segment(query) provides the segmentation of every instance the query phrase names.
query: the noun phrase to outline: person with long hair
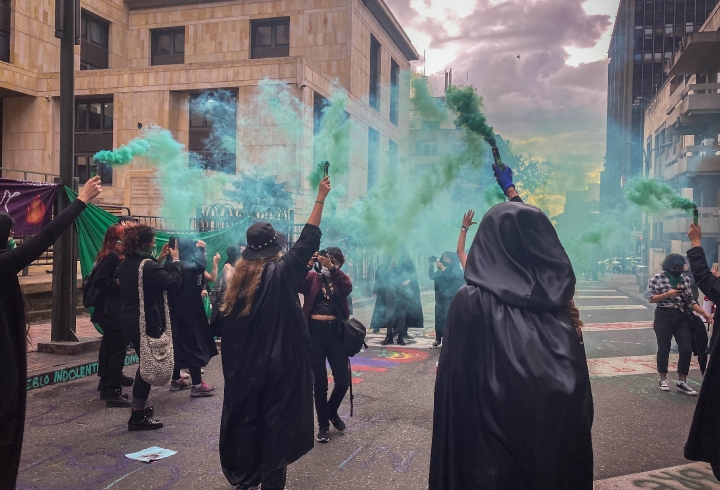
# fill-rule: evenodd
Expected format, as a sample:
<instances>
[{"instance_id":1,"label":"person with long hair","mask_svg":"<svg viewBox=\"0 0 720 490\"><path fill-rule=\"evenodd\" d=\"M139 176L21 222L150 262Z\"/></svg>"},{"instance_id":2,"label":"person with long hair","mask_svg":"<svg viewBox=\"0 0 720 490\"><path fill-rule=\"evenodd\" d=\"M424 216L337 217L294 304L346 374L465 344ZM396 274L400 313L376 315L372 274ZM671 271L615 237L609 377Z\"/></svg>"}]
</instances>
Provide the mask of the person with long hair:
<instances>
[{"instance_id":1,"label":"person with long hair","mask_svg":"<svg viewBox=\"0 0 720 490\"><path fill-rule=\"evenodd\" d=\"M241 248L237 244L226 248L226 259L220 272L219 270L216 286L217 293L212 308L211 325L216 326L215 320L219 317L227 286L231 280L235 270L235 266L241 255ZM214 336L221 336L221 332L213 330Z\"/></svg>"},{"instance_id":2,"label":"person with long hair","mask_svg":"<svg viewBox=\"0 0 720 490\"><path fill-rule=\"evenodd\" d=\"M70 228L75 220L85 209L87 204L97 197L102 191L100 177L94 177L85 183L76 200L55 217L45 228L31 238L16 246L12 231L15 221L7 214L0 214L0 364L3 374L3 381L0 385L0 459L0 478L3 488L15 488L21 454L25 422L27 391L27 344L29 340L29 334L23 294L17 275L39 257L59 238L61 234Z\"/></svg>"},{"instance_id":3,"label":"person with long hair","mask_svg":"<svg viewBox=\"0 0 720 490\"><path fill-rule=\"evenodd\" d=\"M123 243L123 258L118 270L119 286L122 303L121 310L121 319L127 340L132 343L138 356L140 356L140 316L144 315L146 326L146 335L159 339L166 327L165 318L164 292L173 293L180 288L182 281L182 273L177 245L172 249L166 244L156 262L156 248L155 231L147 225L136 225L125 229ZM160 429L163 425L162 421L153 418L154 410L147 402L151 385L142 379L138 366L133 387L131 406L131 416L128 422L128 431L151 430ZM143 277L144 311L140 312L139 283L139 268L145 259L150 259L143 265ZM169 254L171 260L166 265L160 265Z\"/></svg>"},{"instance_id":4,"label":"person with long hair","mask_svg":"<svg viewBox=\"0 0 720 490\"><path fill-rule=\"evenodd\" d=\"M314 377L314 387L315 407L319 429L316 438L318 442L325 443L329 442L329 423L342 433L347 427L338 414L339 407L350 385L349 359L344 349L343 334L341 321L349 319L350 314L348 298L352 291L352 281L341 269L345 261L342 251L336 247L329 247L314 256L308 264L308 274L300 281L299 292L304 295L303 313L307 322L312 342L312 366ZM327 396L328 382L326 360L332 371L334 387L329 400ZM312 270L316 260L321 266L320 273Z\"/></svg>"},{"instance_id":5,"label":"person with long hair","mask_svg":"<svg viewBox=\"0 0 720 490\"><path fill-rule=\"evenodd\" d=\"M692 355L692 334L690 324L693 310L705 318L708 323L712 323L712 317L698 305L693 295L691 279L684 273L686 265L685 259L680 254L670 254L663 260L662 265L663 272L656 274L649 282L646 296L650 303L657 304L653 326L657 341L657 370L660 378L658 384L660 391L670 391L667 379L668 364L672 338L674 337L678 346L679 357L677 369L678 379L676 386L680 392L692 396L697 396L697 392L687 384L687 375L689 371Z\"/></svg>"},{"instance_id":6,"label":"person with long hair","mask_svg":"<svg viewBox=\"0 0 720 490\"><path fill-rule=\"evenodd\" d=\"M223 301L222 358L225 386L219 446L220 458L223 472L230 483L244 490L262 485L263 490L279 490L285 487L287 467L312 449L314 444L313 401L313 376L311 366L312 344L298 296L298 284L307 272L307 263L319 248L321 235L320 226L325 199L331 189L329 177L325 177L320 183L316 200L308 221L294 246L284 253L285 239L270 223L256 222L247 231L247 246L237 264Z\"/></svg>"},{"instance_id":7,"label":"person with long hair","mask_svg":"<svg viewBox=\"0 0 720 490\"><path fill-rule=\"evenodd\" d=\"M178 391L190 388L190 397L204 397L214 395L215 388L203 381L201 369L209 363L210 359L218 354L203 303L201 292L204 282L203 277L206 272L206 245L202 240L178 239L179 255L183 278L181 287L172 295L170 302L170 313L173 330L173 341L175 365L170 387L170 391ZM191 379L191 384L181 378L180 368L188 368ZM217 263L215 263L215 273L217 273Z\"/></svg>"},{"instance_id":8,"label":"person with long hair","mask_svg":"<svg viewBox=\"0 0 720 490\"><path fill-rule=\"evenodd\" d=\"M450 252L446 252L438 259L432 256L429 271L429 279L434 282L435 302L435 326L436 338L433 347L441 346L444 326L452 300L459 289L464 283L463 270L455 253Z\"/></svg>"},{"instance_id":9,"label":"person with long hair","mask_svg":"<svg viewBox=\"0 0 720 490\"><path fill-rule=\"evenodd\" d=\"M99 294L90 320L102 328L103 334L99 350L98 371L100 378L100 398L106 401L106 407L130 407L130 401L121 392L124 385L132 386L132 378L127 382L123 374L123 370L126 353L126 341L120 317L121 303L117 272L122 256L122 240L125 227L120 224L112 224L106 232L102 247L97 256L94 267L93 283Z\"/></svg>"},{"instance_id":10,"label":"person with long hair","mask_svg":"<svg viewBox=\"0 0 720 490\"><path fill-rule=\"evenodd\" d=\"M579 315L572 301L575 291L576 278L570 261L551 222L541 210L516 200L495 205L483 218L472 244L465 268L466 283L455 295L447 319L435 387L432 441L429 480L429 490L538 490L557 489L590 490L593 485L593 461L592 438L593 402L586 358L579 330ZM508 197L517 197L508 167L506 173L496 168L499 183Z\"/></svg>"}]
</instances>

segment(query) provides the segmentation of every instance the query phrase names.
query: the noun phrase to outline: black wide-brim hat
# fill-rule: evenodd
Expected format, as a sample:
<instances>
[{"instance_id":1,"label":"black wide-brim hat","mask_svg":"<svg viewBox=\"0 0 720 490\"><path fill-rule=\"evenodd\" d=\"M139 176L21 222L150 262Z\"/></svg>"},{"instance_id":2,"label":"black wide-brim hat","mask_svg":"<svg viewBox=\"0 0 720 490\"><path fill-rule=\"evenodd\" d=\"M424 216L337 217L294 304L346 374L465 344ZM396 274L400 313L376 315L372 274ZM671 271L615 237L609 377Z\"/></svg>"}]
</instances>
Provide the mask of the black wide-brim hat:
<instances>
[{"instance_id":1,"label":"black wide-brim hat","mask_svg":"<svg viewBox=\"0 0 720 490\"><path fill-rule=\"evenodd\" d=\"M247 246L242 253L242 258L246 260L256 260L271 257L283 250L286 245L286 240L283 234L276 231L270 223L264 222L259 222L252 225L247 231Z\"/></svg>"}]
</instances>

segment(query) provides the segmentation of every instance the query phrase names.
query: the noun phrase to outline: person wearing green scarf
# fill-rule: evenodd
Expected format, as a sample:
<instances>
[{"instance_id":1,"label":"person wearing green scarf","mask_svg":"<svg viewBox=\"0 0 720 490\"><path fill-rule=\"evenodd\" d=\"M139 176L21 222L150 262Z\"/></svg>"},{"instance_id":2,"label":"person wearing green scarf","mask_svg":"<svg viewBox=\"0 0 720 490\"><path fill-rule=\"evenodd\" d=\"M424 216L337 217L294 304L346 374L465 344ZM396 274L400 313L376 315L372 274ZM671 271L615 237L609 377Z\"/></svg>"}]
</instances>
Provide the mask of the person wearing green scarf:
<instances>
[{"instance_id":1,"label":"person wearing green scarf","mask_svg":"<svg viewBox=\"0 0 720 490\"><path fill-rule=\"evenodd\" d=\"M646 296L651 303L657 304L653 328L655 332L658 346L657 355L657 368L660 378L658 384L660 390L669 392L670 388L666 378L672 338L676 340L679 352L677 389L681 392L691 396L697 396L697 392L686 383L692 355L692 335L690 327L691 316L693 311L703 316L708 323L712 323L712 317L700 307L693 296L691 280L684 273L686 266L685 258L678 254L669 254L662 263L663 272L657 274L650 280Z\"/></svg>"}]
</instances>

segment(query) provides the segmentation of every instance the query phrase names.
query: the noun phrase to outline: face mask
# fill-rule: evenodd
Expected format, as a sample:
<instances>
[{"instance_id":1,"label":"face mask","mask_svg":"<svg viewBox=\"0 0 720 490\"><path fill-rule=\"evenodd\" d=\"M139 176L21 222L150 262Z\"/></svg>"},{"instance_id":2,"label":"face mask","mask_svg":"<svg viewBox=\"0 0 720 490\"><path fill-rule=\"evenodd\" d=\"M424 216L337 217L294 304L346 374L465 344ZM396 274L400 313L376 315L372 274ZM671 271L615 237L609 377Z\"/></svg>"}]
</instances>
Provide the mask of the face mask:
<instances>
[{"instance_id":1,"label":"face mask","mask_svg":"<svg viewBox=\"0 0 720 490\"><path fill-rule=\"evenodd\" d=\"M137 253L142 256L150 258L155 259L157 258L157 254L156 249L152 248L154 249L148 250L138 250Z\"/></svg>"},{"instance_id":2,"label":"face mask","mask_svg":"<svg viewBox=\"0 0 720 490\"><path fill-rule=\"evenodd\" d=\"M321 270L321 274L329 278L331 275L331 274L330 270L325 267L322 267Z\"/></svg>"},{"instance_id":3,"label":"face mask","mask_svg":"<svg viewBox=\"0 0 720 490\"><path fill-rule=\"evenodd\" d=\"M7 249L12 250L16 247L16 243L14 239L12 238L10 238L7 243Z\"/></svg>"},{"instance_id":4,"label":"face mask","mask_svg":"<svg viewBox=\"0 0 720 490\"><path fill-rule=\"evenodd\" d=\"M680 277L682 273L681 271L669 271L668 274L671 277L676 279Z\"/></svg>"}]
</instances>

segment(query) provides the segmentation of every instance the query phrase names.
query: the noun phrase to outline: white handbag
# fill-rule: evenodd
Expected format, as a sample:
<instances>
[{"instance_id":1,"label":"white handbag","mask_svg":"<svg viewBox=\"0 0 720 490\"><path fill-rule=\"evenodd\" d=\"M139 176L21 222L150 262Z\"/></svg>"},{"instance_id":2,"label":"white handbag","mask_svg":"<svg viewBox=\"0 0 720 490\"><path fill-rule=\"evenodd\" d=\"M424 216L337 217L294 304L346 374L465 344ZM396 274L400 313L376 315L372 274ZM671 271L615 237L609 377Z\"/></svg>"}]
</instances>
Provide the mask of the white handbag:
<instances>
[{"instance_id":1,"label":"white handbag","mask_svg":"<svg viewBox=\"0 0 720 490\"><path fill-rule=\"evenodd\" d=\"M146 325L143 278L144 265L151 259L146 259L141 262L138 273L139 305L140 353L140 374L143 380L154 386L161 386L170 382L174 367L174 352L173 348L171 323L167 295L167 291L163 292L163 296L165 319L165 328L159 339L147 336Z\"/></svg>"}]
</instances>

